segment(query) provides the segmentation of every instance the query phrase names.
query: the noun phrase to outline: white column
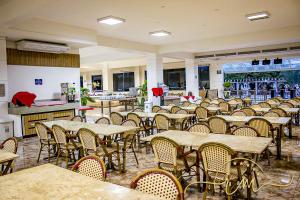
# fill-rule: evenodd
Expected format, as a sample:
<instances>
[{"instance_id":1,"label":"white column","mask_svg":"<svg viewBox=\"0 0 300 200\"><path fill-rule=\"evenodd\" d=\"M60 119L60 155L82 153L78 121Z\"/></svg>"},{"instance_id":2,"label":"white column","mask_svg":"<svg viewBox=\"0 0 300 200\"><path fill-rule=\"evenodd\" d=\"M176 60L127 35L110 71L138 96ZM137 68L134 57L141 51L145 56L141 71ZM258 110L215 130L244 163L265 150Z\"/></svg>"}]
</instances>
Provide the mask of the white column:
<instances>
[{"instance_id":1,"label":"white column","mask_svg":"<svg viewBox=\"0 0 300 200\"><path fill-rule=\"evenodd\" d=\"M185 66L186 84L186 94L187 96L188 92L193 92L191 93L195 96L199 96L199 88L198 71L198 67L195 63L195 60L193 59L185 59Z\"/></svg>"},{"instance_id":2,"label":"white column","mask_svg":"<svg viewBox=\"0 0 300 200\"><path fill-rule=\"evenodd\" d=\"M149 54L147 58L147 80L148 98L150 100L152 100L153 94L151 89L154 88L158 87L158 83L163 83L163 69L162 60L162 56L157 54Z\"/></svg>"},{"instance_id":3,"label":"white column","mask_svg":"<svg viewBox=\"0 0 300 200\"><path fill-rule=\"evenodd\" d=\"M134 75L135 87L137 87L141 86L140 81L140 67L138 66L136 67L134 67Z\"/></svg>"},{"instance_id":4,"label":"white column","mask_svg":"<svg viewBox=\"0 0 300 200\"><path fill-rule=\"evenodd\" d=\"M224 80L224 75L223 70L222 63L214 62L212 64L211 62L209 67L210 81L210 89L218 89L218 96L222 98L223 98L224 94L223 96L224 86L223 88ZM218 73L219 69L221 73L219 75Z\"/></svg>"},{"instance_id":5,"label":"white column","mask_svg":"<svg viewBox=\"0 0 300 200\"><path fill-rule=\"evenodd\" d=\"M109 66L107 64L104 64L103 68L102 66L102 76L103 86L103 90L104 90L108 91L109 89Z\"/></svg>"},{"instance_id":6,"label":"white column","mask_svg":"<svg viewBox=\"0 0 300 200\"><path fill-rule=\"evenodd\" d=\"M6 40L4 37L0 37L0 84L3 85L4 83L5 94L3 97L1 94L0 99L0 115L7 115L8 113L8 88L7 81L8 83L7 66L6 47Z\"/></svg>"}]
</instances>

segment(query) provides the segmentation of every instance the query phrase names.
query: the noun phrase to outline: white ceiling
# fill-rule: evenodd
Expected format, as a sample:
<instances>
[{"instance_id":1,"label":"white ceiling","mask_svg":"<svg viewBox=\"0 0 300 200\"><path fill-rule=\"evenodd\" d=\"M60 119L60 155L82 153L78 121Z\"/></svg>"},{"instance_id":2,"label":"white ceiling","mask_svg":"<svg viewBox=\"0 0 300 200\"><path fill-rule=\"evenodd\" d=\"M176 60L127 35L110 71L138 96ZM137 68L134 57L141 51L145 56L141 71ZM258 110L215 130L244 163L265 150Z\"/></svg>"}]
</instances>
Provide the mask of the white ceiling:
<instances>
[{"instance_id":1,"label":"white ceiling","mask_svg":"<svg viewBox=\"0 0 300 200\"><path fill-rule=\"evenodd\" d=\"M136 51L172 53L189 52L193 53L203 51L233 48L242 48L262 44L279 44L285 42L295 42L300 41L300 0L25 0L0 0L0 36L6 36L9 40L32 39L66 43L75 48L93 46L97 45L117 48L117 50L101 47L95 47L93 53L82 56L83 62L89 62L94 63L100 61L105 62L110 60L135 59L143 58L143 54ZM107 15L112 15L126 19L126 23L115 26L97 24L96 20ZM264 20L251 22L246 19L244 15L260 11L267 11L271 14L271 18ZM171 36L163 38L156 38L149 36L148 32L162 29L172 32ZM133 52L127 49L138 50Z\"/></svg>"}]
</instances>

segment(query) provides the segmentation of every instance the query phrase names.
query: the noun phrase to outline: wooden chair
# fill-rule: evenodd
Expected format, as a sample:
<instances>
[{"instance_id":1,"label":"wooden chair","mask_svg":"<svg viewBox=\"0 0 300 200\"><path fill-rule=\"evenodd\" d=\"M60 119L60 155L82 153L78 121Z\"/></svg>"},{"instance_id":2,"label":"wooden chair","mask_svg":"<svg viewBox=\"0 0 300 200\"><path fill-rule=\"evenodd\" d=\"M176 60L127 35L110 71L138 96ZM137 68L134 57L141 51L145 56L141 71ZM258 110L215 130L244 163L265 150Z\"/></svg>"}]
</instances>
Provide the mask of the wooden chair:
<instances>
[{"instance_id":1,"label":"wooden chair","mask_svg":"<svg viewBox=\"0 0 300 200\"><path fill-rule=\"evenodd\" d=\"M192 151L188 152L184 152L184 151L183 147L178 144L174 141L168 138L158 136L160 137L155 137L151 140L151 144L154 152L155 158L156 163L157 161L158 167L158 168L171 172L177 177L182 177L183 172L190 172L192 166L196 166L196 156L195 152Z\"/></svg>"},{"instance_id":2,"label":"wooden chair","mask_svg":"<svg viewBox=\"0 0 300 200\"><path fill-rule=\"evenodd\" d=\"M144 110L140 107L133 109L133 112L144 112Z\"/></svg>"},{"instance_id":3,"label":"wooden chair","mask_svg":"<svg viewBox=\"0 0 300 200\"><path fill-rule=\"evenodd\" d=\"M118 170L121 172L119 143L118 142L114 142L114 143L108 145L109 141L102 140L99 136L92 131L88 129L84 128L80 128L78 132L79 137L82 143L83 148L85 156L91 155L95 155L99 157L108 158L108 164L110 168L114 168L112 161L113 157L115 156L117 160L118 164Z\"/></svg>"},{"instance_id":4,"label":"wooden chair","mask_svg":"<svg viewBox=\"0 0 300 200\"><path fill-rule=\"evenodd\" d=\"M52 149L55 154L56 146L56 144L55 139L50 137L49 134L53 132L46 126L42 123L40 122L36 122L35 125L35 129L40 142L40 148L38 156L37 163L39 162L40 157L41 153L46 146L48 153L48 162L50 162L50 157L51 151Z\"/></svg>"},{"instance_id":5,"label":"wooden chair","mask_svg":"<svg viewBox=\"0 0 300 200\"><path fill-rule=\"evenodd\" d=\"M200 103L200 107L209 107L211 105L209 104L211 103L207 102L204 101Z\"/></svg>"},{"instance_id":6,"label":"wooden chair","mask_svg":"<svg viewBox=\"0 0 300 200\"><path fill-rule=\"evenodd\" d=\"M198 133L202 135L203 134L207 134L211 133L211 129L209 127L206 123L201 122L196 124L195 124L189 127L188 130L189 132L193 132Z\"/></svg>"},{"instance_id":7,"label":"wooden chair","mask_svg":"<svg viewBox=\"0 0 300 200\"><path fill-rule=\"evenodd\" d=\"M204 144L199 147L198 152L201 154L206 181L207 182L222 183L226 180L230 182L226 188L226 184L222 185L227 189L226 193L231 193L231 188L235 188L238 181L241 180L242 175L246 172L246 168L238 162L237 166L233 166L231 160L236 156L236 152L235 152L229 147L220 143L210 142ZM203 193L203 198L206 199L207 194L208 190L208 186L206 184L204 195ZM227 195L227 199L231 199L231 195ZM213 184L212 186L213 190L214 190Z\"/></svg>"},{"instance_id":8,"label":"wooden chair","mask_svg":"<svg viewBox=\"0 0 300 200\"><path fill-rule=\"evenodd\" d=\"M229 103L227 102L222 102L218 104L220 105L218 106L222 109L220 109L221 113L227 115L231 113L231 107Z\"/></svg>"},{"instance_id":9,"label":"wooden chair","mask_svg":"<svg viewBox=\"0 0 300 200\"><path fill-rule=\"evenodd\" d=\"M137 132L138 131L128 131L130 132L126 132L121 135L122 140L123 144L124 145L120 145L120 149L122 150L123 161L123 165L122 171L125 172L126 160L126 154L131 153L133 153L136 161L137 165L139 165L138 159L135 152L134 148L134 144ZM138 125L135 121L131 119L128 119L121 123L123 124L120 125L125 126L138 127ZM129 151L131 148L131 152Z\"/></svg>"},{"instance_id":10,"label":"wooden chair","mask_svg":"<svg viewBox=\"0 0 300 200\"><path fill-rule=\"evenodd\" d=\"M101 117L95 121L95 124L110 124L110 119L106 117Z\"/></svg>"},{"instance_id":11,"label":"wooden chair","mask_svg":"<svg viewBox=\"0 0 300 200\"><path fill-rule=\"evenodd\" d=\"M217 116L213 116L208 119L208 124L212 132L213 133L217 133L226 134L228 130L228 125L226 121L222 118Z\"/></svg>"},{"instance_id":12,"label":"wooden chair","mask_svg":"<svg viewBox=\"0 0 300 200\"><path fill-rule=\"evenodd\" d=\"M120 113L116 112L111 112L110 117L111 121L113 125L121 125L121 123L122 123L124 119L123 117Z\"/></svg>"},{"instance_id":13,"label":"wooden chair","mask_svg":"<svg viewBox=\"0 0 300 200\"><path fill-rule=\"evenodd\" d=\"M269 103L265 102L261 102L257 104L262 108L271 108L272 107Z\"/></svg>"},{"instance_id":14,"label":"wooden chair","mask_svg":"<svg viewBox=\"0 0 300 200\"><path fill-rule=\"evenodd\" d=\"M283 102L278 106L282 108L284 107L289 108L293 108L294 106L292 103L288 102Z\"/></svg>"},{"instance_id":15,"label":"wooden chair","mask_svg":"<svg viewBox=\"0 0 300 200\"><path fill-rule=\"evenodd\" d=\"M82 158L76 162L74 166L72 167L72 171L78 172L80 174L93 178L97 179L101 181L105 181L106 179L106 167L103 161L99 157L90 155Z\"/></svg>"},{"instance_id":16,"label":"wooden chair","mask_svg":"<svg viewBox=\"0 0 300 200\"><path fill-rule=\"evenodd\" d=\"M278 113L270 111L265 113L262 115L265 117L280 117Z\"/></svg>"},{"instance_id":17,"label":"wooden chair","mask_svg":"<svg viewBox=\"0 0 300 200\"><path fill-rule=\"evenodd\" d=\"M159 132L169 130L170 125L170 121L172 121L166 116L161 114L157 114L156 116L155 114L154 121L156 126L157 132Z\"/></svg>"},{"instance_id":18,"label":"wooden chair","mask_svg":"<svg viewBox=\"0 0 300 200\"><path fill-rule=\"evenodd\" d=\"M171 111L170 109L171 113L175 114L177 111L181 110L181 107L177 106L172 106Z\"/></svg>"},{"instance_id":19,"label":"wooden chair","mask_svg":"<svg viewBox=\"0 0 300 200\"><path fill-rule=\"evenodd\" d=\"M243 99L244 105L245 107L250 106L252 103L252 99L250 97L246 97Z\"/></svg>"},{"instance_id":20,"label":"wooden chair","mask_svg":"<svg viewBox=\"0 0 300 200\"><path fill-rule=\"evenodd\" d=\"M247 115L245 116L256 116L257 115L255 110L252 108L249 107L240 109L242 111Z\"/></svg>"},{"instance_id":21,"label":"wooden chair","mask_svg":"<svg viewBox=\"0 0 300 200\"><path fill-rule=\"evenodd\" d=\"M12 137L10 138L8 138L1 143L0 146L0 150L1 150L12 153L16 154L17 152L18 146L18 142L16 138ZM6 174L6 170L10 170L10 173L12 173L14 168L14 160L9 167L8 165L9 165L8 161L7 163L2 163L0 174L1 175L4 171ZM10 168L5 169L5 166Z\"/></svg>"},{"instance_id":22,"label":"wooden chair","mask_svg":"<svg viewBox=\"0 0 300 200\"><path fill-rule=\"evenodd\" d=\"M71 121L75 121L82 122L84 121L82 117L78 115L76 116L74 116L71 120Z\"/></svg>"},{"instance_id":23,"label":"wooden chair","mask_svg":"<svg viewBox=\"0 0 300 200\"><path fill-rule=\"evenodd\" d=\"M287 117L288 116L287 112L283 109L279 107L275 108L270 109L271 112L275 112L276 113L281 117Z\"/></svg>"},{"instance_id":24,"label":"wooden chair","mask_svg":"<svg viewBox=\"0 0 300 200\"><path fill-rule=\"evenodd\" d=\"M266 119L260 118L253 118L249 120L247 124L248 125L253 128L259 133L261 137L270 137L270 135L273 139L274 142L274 131L275 133L276 129L274 129L272 124L268 121Z\"/></svg>"},{"instance_id":25,"label":"wooden chair","mask_svg":"<svg viewBox=\"0 0 300 200\"><path fill-rule=\"evenodd\" d=\"M226 101L222 98L218 98L217 100L219 103L224 102Z\"/></svg>"},{"instance_id":26,"label":"wooden chair","mask_svg":"<svg viewBox=\"0 0 300 200\"><path fill-rule=\"evenodd\" d=\"M57 166L60 157L63 155L65 159L66 164L66 168L68 168L69 161L69 157L70 158L73 156L74 163L76 160L75 155L75 151L79 151L78 156L79 158L80 156L80 149L82 149L82 145L79 143L73 141L75 140L71 139L69 140L71 141L67 141L67 136L68 132L62 127L57 125L53 125L52 128L52 129L57 146L58 150L56 164Z\"/></svg>"},{"instance_id":27,"label":"wooden chair","mask_svg":"<svg viewBox=\"0 0 300 200\"><path fill-rule=\"evenodd\" d=\"M156 113L162 108L159 106L153 106L152 108L152 112L155 113Z\"/></svg>"},{"instance_id":28,"label":"wooden chair","mask_svg":"<svg viewBox=\"0 0 300 200\"><path fill-rule=\"evenodd\" d=\"M188 101L184 101L182 104L183 107L187 107L191 105L192 104Z\"/></svg>"},{"instance_id":29,"label":"wooden chair","mask_svg":"<svg viewBox=\"0 0 300 200\"><path fill-rule=\"evenodd\" d=\"M257 133L256 129L253 128L248 126L243 126L245 127L239 127L232 132L233 135L241 136L245 136L256 137L260 136L258 132Z\"/></svg>"},{"instance_id":30,"label":"wooden chair","mask_svg":"<svg viewBox=\"0 0 300 200\"><path fill-rule=\"evenodd\" d=\"M167 110L165 109L161 109L156 112L157 113L171 113Z\"/></svg>"},{"instance_id":31,"label":"wooden chair","mask_svg":"<svg viewBox=\"0 0 300 200\"><path fill-rule=\"evenodd\" d=\"M207 108L200 106L195 109L196 118L198 122L207 122L209 116L209 112Z\"/></svg>"},{"instance_id":32,"label":"wooden chair","mask_svg":"<svg viewBox=\"0 0 300 200\"><path fill-rule=\"evenodd\" d=\"M244 111L240 110L237 110L233 112L229 115L234 116L247 116ZM231 127L229 128L234 128L234 129L238 127L244 126L246 124L243 122L231 122Z\"/></svg>"},{"instance_id":33,"label":"wooden chair","mask_svg":"<svg viewBox=\"0 0 300 200\"><path fill-rule=\"evenodd\" d=\"M160 197L160 198L172 200L183 200L184 198L184 194L183 189L180 183L174 175L166 171L159 169L150 169L145 171L140 174L135 178L133 180L130 185L131 188L145 193Z\"/></svg>"}]
</instances>

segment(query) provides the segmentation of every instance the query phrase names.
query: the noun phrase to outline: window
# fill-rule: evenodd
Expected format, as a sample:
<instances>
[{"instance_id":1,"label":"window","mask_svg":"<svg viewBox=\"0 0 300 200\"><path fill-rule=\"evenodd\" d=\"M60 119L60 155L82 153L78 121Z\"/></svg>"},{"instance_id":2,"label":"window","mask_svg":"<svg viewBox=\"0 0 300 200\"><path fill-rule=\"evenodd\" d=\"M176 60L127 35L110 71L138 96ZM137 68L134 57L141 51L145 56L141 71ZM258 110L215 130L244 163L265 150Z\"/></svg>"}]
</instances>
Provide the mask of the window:
<instances>
[{"instance_id":1,"label":"window","mask_svg":"<svg viewBox=\"0 0 300 200\"><path fill-rule=\"evenodd\" d=\"M80 76L80 87L83 88L83 76Z\"/></svg>"},{"instance_id":2,"label":"window","mask_svg":"<svg viewBox=\"0 0 300 200\"><path fill-rule=\"evenodd\" d=\"M114 91L129 91L129 88L134 87L134 72L127 72L125 73L117 73L113 74L113 85Z\"/></svg>"},{"instance_id":3,"label":"window","mask_svg":"<svg viewBox=\"0 0 300 200\"><path fill-rule=\"evenodd\" d=\"M186 87L186 81L185 72L185 68L182 68L178 69L174 69L164 70L163 75L164 73L164 84L165 84L170 87L168 88L171 90L184 90Z\"/></svg>"},{"instance_id":4,"label":"window","mask_svg":"<svg viewBox=\"0 0 300 200\"><path fill-rule=\"evenodd\" d=\"M199 89L202 89L204 87L206 89L210 89L210 85L209 72L209 66L199 66L198 69L199 86Z\"/></svg>"},{"instance_id":5,"label":"window","mask_svg":"<svg viewBox=\"0 0 300 200\"><path fill-rule=\"evenodd\" d=\"M102 91L103 89L102 75L92 75L92 82L93 90L98 91Z\"/></svg>"}]
</instances>

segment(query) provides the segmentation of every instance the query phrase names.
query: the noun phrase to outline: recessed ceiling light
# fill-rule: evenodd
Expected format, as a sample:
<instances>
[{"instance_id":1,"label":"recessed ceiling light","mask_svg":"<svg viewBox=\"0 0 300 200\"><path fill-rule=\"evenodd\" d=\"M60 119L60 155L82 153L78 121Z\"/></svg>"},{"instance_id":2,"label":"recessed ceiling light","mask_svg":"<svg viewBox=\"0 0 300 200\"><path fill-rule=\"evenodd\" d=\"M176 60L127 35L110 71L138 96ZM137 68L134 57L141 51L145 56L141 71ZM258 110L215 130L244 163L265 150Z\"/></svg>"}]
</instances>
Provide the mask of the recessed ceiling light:
<instances>
[{"instance_id":1,"label":"recessed ceiling light","mask_svg":"<svg viewBox=\"0 0 300 200\"><path fill-rule=\"evenodd\" d=\"M158 37L162 37L171 35L171 33L167 31L161 30L160 31L156 31L148 33L150 34L150 35Z\"/></svg>"},{"instance_id":2,"label":"recessed ceiling light","mask_svg":"<svg viewBox=\"0 0 300 200\"><path fill-rule=\"evenodd\" d=\"M264 11L262 12L254 13L246 15L246 19L247 18L251 21L263 19L269 18L270 16L268 12Z\"/></svg>"},{"instance_id":3,"label":"recessed ceiling light","mask_svg":"<svg viewBox=\"0 0 300 200\"><path fill-rule=\"evenodd\" d=\"M108 16L106 17L105 17L97 19L97 22L100 23L106 24L109 25L116 25L122 23L123 23L127 20L117 17L112 16Z\"/></svg>"}]
</instances>

